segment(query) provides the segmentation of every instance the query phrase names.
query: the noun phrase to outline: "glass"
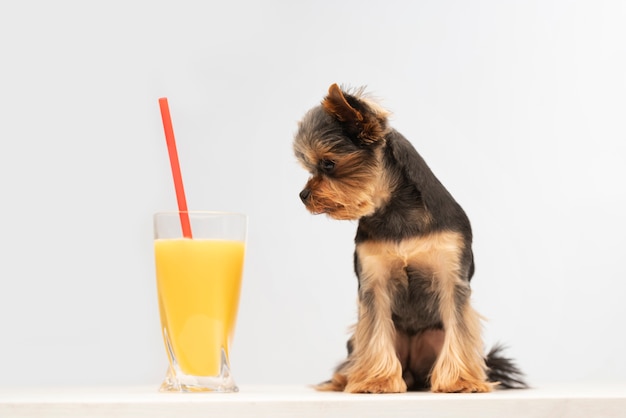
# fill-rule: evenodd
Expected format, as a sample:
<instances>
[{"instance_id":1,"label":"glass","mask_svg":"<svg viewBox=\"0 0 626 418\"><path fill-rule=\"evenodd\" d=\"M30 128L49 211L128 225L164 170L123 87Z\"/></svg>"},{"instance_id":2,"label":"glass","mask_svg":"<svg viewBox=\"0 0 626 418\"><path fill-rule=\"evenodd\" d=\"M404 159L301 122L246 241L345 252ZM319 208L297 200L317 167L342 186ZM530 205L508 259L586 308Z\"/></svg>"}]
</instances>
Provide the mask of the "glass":
<instances>
[{"instance_id":1,"label":"glass","mask_svg":"<svg viewBox=\"0 0 626 418\"><path fill-rule=\"evenodd\" d=\"M180 212L163 212L154 214L154 244L157 286L162 334L169 361L169 370L159 390L167 392L238 392L230 368L229 354L234 332L238 308L243 269L247 228L247 218L245 214L223 212L189 211L189 216L193 239L183 238L181 227Z\"/></svg>"}]
</instances>

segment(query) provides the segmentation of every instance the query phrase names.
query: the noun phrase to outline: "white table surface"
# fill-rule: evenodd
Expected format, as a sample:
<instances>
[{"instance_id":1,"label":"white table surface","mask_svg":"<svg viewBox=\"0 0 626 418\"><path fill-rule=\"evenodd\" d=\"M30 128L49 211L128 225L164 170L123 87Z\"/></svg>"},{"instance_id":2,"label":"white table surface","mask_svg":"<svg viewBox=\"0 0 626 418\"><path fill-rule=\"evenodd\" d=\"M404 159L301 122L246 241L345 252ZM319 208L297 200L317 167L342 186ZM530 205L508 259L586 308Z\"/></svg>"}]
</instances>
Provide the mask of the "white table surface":
<instances>
[{"instance_id":1,"label":"white table surface","mask_svg":"<svg viewBox=\"0 0 626 418\"><path fill-rule=\"evenodd\" d=\"M626 381L622 384L569 384L542 386L526 390L504 390L486 394L436 394L424 392L378 395L318 392L306 386L240 386L240 392L231 394L197 393L182 394L158 393L157 386L97 387L0 388L0 418L25 417L179 417L189 418L202 417L288 417L292 418L325 417L465 417L497 418L572 417L579 418L626 417Z\"/></svg>"}]
</instances>

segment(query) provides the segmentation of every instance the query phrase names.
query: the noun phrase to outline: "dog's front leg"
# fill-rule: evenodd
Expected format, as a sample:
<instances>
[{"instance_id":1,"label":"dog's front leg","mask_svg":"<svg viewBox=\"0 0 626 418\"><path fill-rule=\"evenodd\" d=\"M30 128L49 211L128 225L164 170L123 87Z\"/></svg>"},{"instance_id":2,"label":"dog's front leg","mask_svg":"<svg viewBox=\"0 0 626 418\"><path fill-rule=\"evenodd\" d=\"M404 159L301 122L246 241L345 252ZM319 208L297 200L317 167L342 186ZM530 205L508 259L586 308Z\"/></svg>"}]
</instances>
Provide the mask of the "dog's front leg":
<instances>
[{"instance_id":1,"label":"dog's front leg","mask_svg":"<svg viewBox=\"0 0 626 418\"><path fill-rule=\"evenodd\" d=\"M359 315L352 341L352 349L347 362L341 372L345 377L345 392L380 393L390 393L405 392L407 387L402 377L402 368L395 349L396 332L392 318L392 296L391 273L398 269L382 256L365 254L360 254L357 247L357 274L359 278Z\"/></svg>"},{"instance_id":2,"label":"dog's front leg","mask_svg":"<svg viewBox=\"0 0 626 418\"><path fill-rule=\"evenodd\" d=\"M468 280L455 269L451 271L442 268L437 274L439 308L445 332L444 342L441 352L434 365L431 376L431 391L436 392L490 392L494 384L487 382L486 369L480 332L480 316L470 304L470 296L471 292Z\"/></svg>"}]
</instances>

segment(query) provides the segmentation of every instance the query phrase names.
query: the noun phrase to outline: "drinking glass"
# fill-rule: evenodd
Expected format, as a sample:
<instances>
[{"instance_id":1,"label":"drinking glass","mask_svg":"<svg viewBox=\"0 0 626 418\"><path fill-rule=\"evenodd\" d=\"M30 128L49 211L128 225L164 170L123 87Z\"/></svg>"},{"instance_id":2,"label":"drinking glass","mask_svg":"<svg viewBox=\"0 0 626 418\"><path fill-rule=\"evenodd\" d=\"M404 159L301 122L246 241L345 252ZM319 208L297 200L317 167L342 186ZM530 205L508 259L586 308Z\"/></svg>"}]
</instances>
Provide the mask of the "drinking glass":
<instances>
[{"instance_id":1,"label":"drinking glass","mask_svg":"<svg viewBox=\"0 0 626 418\"><path fill-rule=\"evenodd\" d=\"M187 211L193 238L184 237L181 228L181 212L162 212L154 214L154 244L157 286L162 334L169 363L168 373L159 390L167 392L238 392L231 370L229 356L234 333L239 301L245 252L247 228L247 218L245 214L226 212Z\"/></svg>"}]
</instances>

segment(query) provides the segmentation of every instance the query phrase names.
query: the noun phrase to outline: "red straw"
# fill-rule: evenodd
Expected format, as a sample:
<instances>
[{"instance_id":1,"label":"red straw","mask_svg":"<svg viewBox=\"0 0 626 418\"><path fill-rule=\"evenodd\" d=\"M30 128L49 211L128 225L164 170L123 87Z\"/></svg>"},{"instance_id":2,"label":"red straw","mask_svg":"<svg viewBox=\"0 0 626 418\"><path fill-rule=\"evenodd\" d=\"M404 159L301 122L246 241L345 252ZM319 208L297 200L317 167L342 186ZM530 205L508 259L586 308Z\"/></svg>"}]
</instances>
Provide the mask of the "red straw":
<instances>
[{"instance_id":1,"label":"red straw","mask_svg":"<svg viewBox=\"0 0 626 418\"><path fill-rule=\"evenodd\" d=\"M159 98L159 103L167 146L174 182L181 223L182 230L184 238L192 238L189 216L187 208L186 199L182 179L172 124L167 98Z\"/></svg>"}]
</instances>

